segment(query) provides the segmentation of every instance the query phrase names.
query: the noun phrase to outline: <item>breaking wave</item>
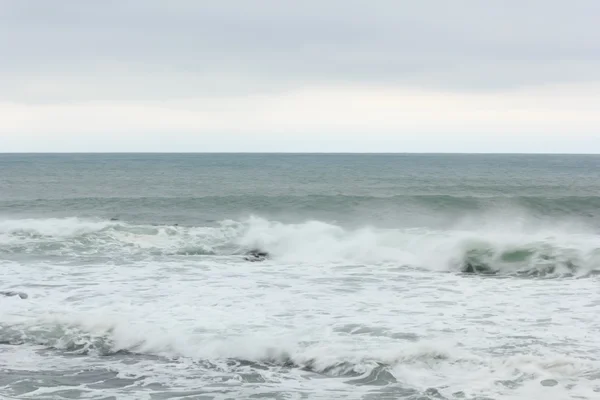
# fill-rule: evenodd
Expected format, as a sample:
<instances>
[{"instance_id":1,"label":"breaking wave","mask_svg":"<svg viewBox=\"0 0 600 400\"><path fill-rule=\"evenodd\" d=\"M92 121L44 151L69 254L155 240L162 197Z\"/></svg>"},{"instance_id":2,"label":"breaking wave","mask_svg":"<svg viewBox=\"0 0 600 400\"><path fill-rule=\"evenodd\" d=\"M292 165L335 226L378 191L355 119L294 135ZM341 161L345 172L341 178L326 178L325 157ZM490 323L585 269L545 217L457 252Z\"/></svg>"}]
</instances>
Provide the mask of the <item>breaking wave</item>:
<instances>
[{"instance_id":1,"label":"breaking wave","mask_svg":"<svg viewBox=\"0 0 600 400\"><path fill-rule=\"evenodd\" d=\"M11 345L36 345L67 354L101 357L157 357L169 361L187 360L196 363L197 367L232 372L241 367L249 367L256 371L273 368L277 370L295 369L328 376L350 378L346 383L361 385L384 385L397 382L397 377L409 366L413 372L420 370L432 372L459 368L463 371L475 371L499 378L505 377L512 379L513 385L545 376L582 377L593 380L598 379L599 364L591 359L554 355L541 356L527 355L508 355L500 357L484 357L447 342L397 342L375 350L360 349L347 343L321 342L305 342L290 337L285 339L252 336L211 339L195 337L179 333L173 334L148 327L142 330L125 322L111 324L62 316L18 323L0 325L0 343Z\"/></svg>"},{"instance_id":2,"label":"breaking wave","mask_svg":"<svg viewBox=\"0 0 600 400\"><path fill-rule=\"evenodd\" d=\"M597 234L580 225L554 223L544 224L529 222L525 219L503 220L499 218L465 221L453 229L439 230L410 228L382 229L374 227L350 228L320 221L309 221L293 224L253 217L240 221L226 220L212 226L136 225L120 221L86 220L77 218L0 220L0 253L6 257L39 256L88 256L121 257L191 256L206 257L216 256L239 257L251 249L259 249L269 254L269 261L285 263L317 263L325 265L330 263L391 264L412 268L480 274L512 274L536 276L553 276L560 275L583 276L600 271L600 247Z\"/></svg>"},{"instance_id":3,"label":"breaking wave","mask_svg":"<svg viewBox=\"0 0 600 400\"><path fill-rule=\"evenodd\" d=\"M463 354L456 350L452 356L448 351L425 344L398 344L392 351L359 351L342 343L337 345L329 342L306 342L290 336L282 337L265 337L259 335L207 338L184 332L168 332L151 325L140 327L121 320L109 319L100 320L84 316L48 315L40 318L16 320L0 323L0 343L11 345L36 345L73 355L87 355L105 357L125 355L159 357L174 360L183 358L216 365L224 362L230 366L250 363L254 366L294 368L332 376L355 376L380 372L399 364L427 364L433 362L457 362L455 354ZM478 360L472 356L470 361Z\"/></svg>"}]
</instances>

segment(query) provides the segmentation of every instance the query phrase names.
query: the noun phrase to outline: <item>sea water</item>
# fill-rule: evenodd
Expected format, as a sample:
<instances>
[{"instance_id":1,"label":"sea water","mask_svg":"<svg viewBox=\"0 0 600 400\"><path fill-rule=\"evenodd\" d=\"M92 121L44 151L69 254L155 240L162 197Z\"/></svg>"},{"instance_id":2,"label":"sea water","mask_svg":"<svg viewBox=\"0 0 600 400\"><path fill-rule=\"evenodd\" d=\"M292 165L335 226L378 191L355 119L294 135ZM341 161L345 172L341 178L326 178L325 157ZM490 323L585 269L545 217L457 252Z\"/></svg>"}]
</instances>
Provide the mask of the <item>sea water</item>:
<instances>
[{"instance_id":1,"label":"sea water","mask_svg":"<svg viewBox=\"0 0 600 400\"><path fill-rule=\"evenodd\" d=\"M0 155L0 291L24 292L28 298L0 296L0 397L26 399L546 399L600 399L600 156L536 155L446 155L76 154ZM265 260L251 263L245 255L253 249L269 253Z\"/></svg>"}]
</instances>

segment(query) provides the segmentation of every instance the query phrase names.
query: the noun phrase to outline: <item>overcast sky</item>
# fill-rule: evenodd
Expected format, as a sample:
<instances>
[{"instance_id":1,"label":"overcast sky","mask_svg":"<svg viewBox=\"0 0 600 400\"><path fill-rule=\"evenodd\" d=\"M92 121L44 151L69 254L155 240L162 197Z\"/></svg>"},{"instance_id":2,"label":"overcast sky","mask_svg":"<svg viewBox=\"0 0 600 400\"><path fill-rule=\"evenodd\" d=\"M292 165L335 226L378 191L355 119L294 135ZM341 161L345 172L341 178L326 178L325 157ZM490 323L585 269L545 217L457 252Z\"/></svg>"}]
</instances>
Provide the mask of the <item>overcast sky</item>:
<instances>
[{"instance_id":1,"label":"overcast sky","mask_svg":"<svg viewBox=\"0 0 600 400\"><path fill-rule=\"evenodd\" d=\"M600 153L600 0L418 0L289 0L102 0L0 0L0 151L201 151L532 152Z\"/></svg>"}]
</instances>

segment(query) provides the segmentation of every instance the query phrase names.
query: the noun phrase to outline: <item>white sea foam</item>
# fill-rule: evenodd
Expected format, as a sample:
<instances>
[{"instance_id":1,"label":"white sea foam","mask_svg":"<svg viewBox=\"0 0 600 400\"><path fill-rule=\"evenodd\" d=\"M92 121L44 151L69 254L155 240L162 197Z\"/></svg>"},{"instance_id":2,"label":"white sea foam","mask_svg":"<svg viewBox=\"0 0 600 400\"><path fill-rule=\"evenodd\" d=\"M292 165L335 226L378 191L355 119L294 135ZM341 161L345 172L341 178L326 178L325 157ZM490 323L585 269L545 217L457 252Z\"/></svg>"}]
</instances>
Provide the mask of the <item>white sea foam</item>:
<instances>
[{"instance_id":1,"label":"white sea foam","mask_svg":"<svg viewBox=\"0 0 600 400\"><path fill-rule=\"evenodd\" d=\"M443 340L396 341L387 336L373 340L362 335L334 335L321 325L312 328L312 337L308 338L308 329L289 329L283 334L279 325L266 326L251 333L226 334L227 328L216 337L215 321L206 321L206 329L201 333L182 324L182 314L174 310L170 314L153 315L147 319L137 314L125 318L103 313L70 315L58 314L12 322L11 327L3 326L0 333L5 341L11 329L14 343L20 341L89 356L91 366L112 368L134 376L148 374L148 367L142 358L138 369L118 363L110 364L110 355L124 350L142 355L157 355L173 360L166 364L154 365L152 381L171 386L182 385L182 377L192 377L201 371L209 375L214 372L235 377L246 371L239 362L248 362L268 380L281 383L264 389L263 393L289 389L280 381L295 370L309 378L319 375L348 384L365 379L381 380L378 384L397 384L421 393L436 387L445 396L458 392L466 392L469 396L502 395L512 399L526 399L531 395L547 394L551 399L583 397L593 399L594 380L600 372L600 363L597 359L562 355L560 350L545 349L541 354L531 354L527 346L522 349L525 354L515 354L489 355L482 349L476 349L477 340L455 340L460 336L454 332ZM302 387L315 391L315 397L324 398L320 391L329 385L320 379ZM74 368L67 358L64 363L55 359L49 367ZM366 321L385 315L385 311L362 316ZM543 383L556 382L557 388L549 393ZM38 360L35 354L29 354L32 363L43 362L36 369L49 362ZM366 394L367 390L355 387L348 391ZM226 320L223 324L233 327L236 320ZM29 351L21 347L16 347L15 354ZM26 369L33 366L26 361L19 366ZM460 326L452 326L452 330L460 330Z\"/></svg>"},{"instance_id":2,"label":"white sea foam","mask_svg":"<svg viewBox=\"0 0 600 400\"><path fill-rule=\"evenodd\" d=\"M359 229L353 229L318 221L309 221L297 224L289 224L253 217L243 221L224 221L216 226L194 227L137 225L111 221L93 221L77 219L14 220L0 221L0 251L10 254L27 253L56 255L109 254L119 257L126 255L237 255L254 248L266 251L277 261L292 263L322 263L391 264L444 271L461 271L469 263L479 272L584 275L600 268L600 246L595 233L582 227L565 224L541 225L537 222L528 224L522 218L511 221L485 220L476 225L471 221L450 230L412 229L379 229L367 226Z\"/></svg>"},{"instance_id":3,"label":"white sea foam","mask_svg":"<svg viewBox=\"0 0 600 400\"><path fill-rule=\"evenodd\" d=\"M466 223L452 230L351 228L316 221L288 224L257 218L240 221L227 221L208 227L132 225L125 222L75 219L7 220L0 223L0 248L2 252L3 290L25 291L30 298L0 297L0 365L0 369L74 372L83 370L112 371L124 379L133 379L147 393L157 390L192 391L202 387L209 391L228 390L228 397L245 398L251 395L307 393L310 398L361 398L426 396L450 398L461 391L467 398L548 399L594 399L600 387L600 342L598 275L588 273L598 267L598 238L580 226L547 226L519 221L518 227L503 220L469 228ZM463 263L474 260L492 265L502 278L458 273ZM138 396L122 385L103 390L83 382L79 388L89 395ZM261 263L245 262L241 254L254 246L269 251L273 258ZM552 264L554 280L528 276ZM64 386L38 389L50 396ZM103 258L84 257L84 249ZM513 276L519 270L528 272L527 277ZM568 263L578 265L575 274Z\"/></svg>"}]
</instances>

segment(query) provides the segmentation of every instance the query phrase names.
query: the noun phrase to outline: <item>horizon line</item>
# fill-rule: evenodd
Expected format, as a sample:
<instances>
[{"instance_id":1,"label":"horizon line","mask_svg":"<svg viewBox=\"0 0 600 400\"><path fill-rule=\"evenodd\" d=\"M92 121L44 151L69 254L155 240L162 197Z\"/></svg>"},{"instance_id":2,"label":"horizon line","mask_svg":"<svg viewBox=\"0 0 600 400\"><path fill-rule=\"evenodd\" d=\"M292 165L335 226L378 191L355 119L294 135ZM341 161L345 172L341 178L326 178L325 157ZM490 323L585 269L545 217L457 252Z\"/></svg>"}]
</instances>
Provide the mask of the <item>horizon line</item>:
<instances>
[{"instance_id":1,"label":"horizon line","mask_svg":"<svg viewBox=\"0 0 600 400\"><path fill-rule=\"evenodd\" d=\"M78 154L85 155L103 155L124 154L157 155L261 155L570 155L593 156L600 155L600 153L587 153L571 152L567 153L547 152L310 152L274 151L270 152L236 151L209 151L207 152L197 151L115 151L19 151L14 152L0 152L0 155L74 155Z\"/></svg>"}]
</instances>

